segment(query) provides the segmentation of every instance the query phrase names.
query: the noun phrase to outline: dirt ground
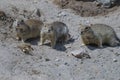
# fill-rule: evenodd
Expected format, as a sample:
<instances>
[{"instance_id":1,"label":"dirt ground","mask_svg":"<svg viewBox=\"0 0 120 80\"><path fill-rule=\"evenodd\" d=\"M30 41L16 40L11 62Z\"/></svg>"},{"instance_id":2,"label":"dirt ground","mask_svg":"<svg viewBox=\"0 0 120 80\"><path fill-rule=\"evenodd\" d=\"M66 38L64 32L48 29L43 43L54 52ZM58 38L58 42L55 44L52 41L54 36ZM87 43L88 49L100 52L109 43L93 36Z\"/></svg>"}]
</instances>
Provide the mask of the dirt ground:
<instances>
[{"instance_id":1,"label":"dirt ground","mask_svg":"<svg viewBox=\"0 0 120 80\"><path fill-rule=\"evenodd\" d=\"M96 2L94 1L96 0L54 0L54 3L58 5L62 8L65 9L69 8L73 10L74 10L75 13L81 16L86 17L91 16L104 15L109 14L107 13L112 12L119 8L119 7L116 3L116 7L115 5L108 9L107 7L107 9L103 7L101 6L103 5L101 5ZM118 3L119 5L119 2Z\"/></svg>"},{"instance_id":2,"label":"dirt ground","mask_svg":"<svg viewBox=\"0 0 120 80\"><path fill-rule=\"evenodd\" d=\"M1 0L0 3L0 11L4 11L8 17L4 20L0 20L0 80L120 80L120 46L114 47L105 46L102 49L94 46L86 46L81 44L83 44L78 30L80 26L80 24L92 24L99 23L106 24L112 27L115 31L119 39L120 37L120 11L119 7L115 10L114 11L109 13L109 14L90 17L83 17L79 15L74 14L72 10L70 9L62 9L53 3L53 0ZM39 40L40 39L34 39L27 41L32 44L31 45L34 50L30 53L33 55L26 54L21 51L17 46L21 44L22 43L21 41L17 41L14 37L15 36L14 29L16 22L12 23L16 19L22 19L26 20L32 18L41 20L46 23L47 22L60 21L65 23L68 27L71 35L74 40L67 43L63 45L59 44L56 45L56 49L52 49L49 44L46 44L42 46L38 46L37 44ZM75 57L71 55L71 52L75 50L79 50L82 49L86 50L89 54L91 58L92 59L86 59L82 60ZM35 10L39 9L41 13L41 16L39 17L35 14Z\"/></svg>"}]
</instances>

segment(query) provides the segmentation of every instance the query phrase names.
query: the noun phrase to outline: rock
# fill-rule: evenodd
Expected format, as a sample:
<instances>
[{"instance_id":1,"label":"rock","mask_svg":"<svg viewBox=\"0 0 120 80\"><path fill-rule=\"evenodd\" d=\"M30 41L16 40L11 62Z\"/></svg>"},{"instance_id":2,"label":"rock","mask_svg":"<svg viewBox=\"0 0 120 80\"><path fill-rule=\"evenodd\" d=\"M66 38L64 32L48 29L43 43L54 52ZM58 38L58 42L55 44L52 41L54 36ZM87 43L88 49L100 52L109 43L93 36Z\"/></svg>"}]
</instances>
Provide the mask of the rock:
<instances>
[{"instance_id":1,"label":"rock","mask_svg":"<svg viewBox=\"0 0 120 80\"><path fill-rule=\"evenodd\" d=\"M58 17L62 17L63 15L63 17L68 15L64 12L59 12L58 15Z\"/></svg>"},{"instance_id":2,"label":"rock","mask_svg":"<svg viewBox=\"0 0 120 80\"><path fill-rule=\"evenodd\" d=\"M117 59L113 59L113 62L117 62L118 60Z\"/></svg>"},{"instance_id":3,"label":"rock","mask_svg":"<svg viewBox=\"0 0 120 80\"><path fill-rule=\"evenodd\" d=\"M40 74L40 71L36 70L32 70L32 73L37 75Z\"/></svg>"},{"instance_id":4,"label":"rock","mask_svg":"<svg viewBox=\"0 0 120 80\"><path fill-rule=\"evenodd\" d=\"M32 55L30 52L34 50L31 46L30 44L24 43L22 44L17 46L20 50L26 54L28 54Z\"/></svg>"},{"instance_id":5,"label":"rock","mask_svg":"<svg viewBox=\"0 0 120 80\"><path fill-rule=\"evenodd\" d=\"M56 62L59 62L61 60L59 59L55 59Z\"/></svg>"},{"instance_id":6,"label":"rock","mask_svg":"<svg viewBox=\"0 0 120 80\"><path fill-rule=\"evenodd\" d=\"M80 50L76 50L71 52L71 54L77 58L84 59L82 58L86 58L90 59L91 58L88 52L85 50L81 48Z\"/></svg>"},{"instance_id":7,"label":"rock","mask_svg":"<svg viewBox=\"0 0 120 80\"><path fill-rule=\"evenodd\" d=\"M40 56L39 59L42 59L42 56Z\"/></svg>"},{"instance_id":8,"label":"rock","mask_svg":"<svg viewBox=\"0 0 120 80\"><path fill-rule=\"evenodd\" d=\"M33 3L38 3L38 0L33 0Z\"/></svg>"},{"instance_id":9,"label":"rock","mask_svg":"<svg viewBox=\"0 0 120 80\"><path fill-rule=\"evenodd\" d=\"M39 9L37 9L36 14L38 17L41 17L41 14Z\"/></svg>"},{"instance_id":10,"label":"rock","mask_svg":"<svg viewBox=\"0 0 120 80\"><path fill-rule=\"evenodd\" d=\"M120 53L116 52L115 55L118 56L120 55Z\"/></svg>"},{"instance_id":11,"label":"rock","mask_svg":"<svg viewBox=\"0 0 120 80\"><path fill-rule=\"evenodd\" d=\"M16 27L19 20L17 19L15 19L12 26L13 28L14 29L16 28L14 27ZM16 30L14 30L14 31L15 31Z\"/></svg>"},{"instance_id":12,"label":"rock","mask_svg":"<svg viewBox=\"0 0 120 80\"><path fill-rule=\"evenodd\" d=\"M46 58L45 61L50 61L50 59L48 58Z\"/></svg>"},{"instance_id":13,"label":"rock","mask_svg":"<svg viewBox=\"0 0 120 80\"><path fill-rule=\"evenodd\" d=\"M113 5L114 5L117 0L96 0L100 5L101 3L103 7L108 8L109 8Z\"/></svg>"},{"instance_id":14,"label":"rock","mask_svg":"<svg viewBox=\"0 0 120 80\"><path fill-rule=\"evenodd\" d=\"M65 61L64 65L68 66L70 65L66 62Z\"/></svg>"},{"instance_id":15,"label":"rock","mask_svg":"<svg viewBox=\"0 0 120 80\"><path fill-rule=\"evenodd\" d=\"M16 6L12 6L11 9L11 10L16 17L19 15L17 15L19 11L19 10Z\"/></svg>"},{"instance_id":16,"label":"rock","mask_svg":"<svg viewBox=\"0 0 120 80\"><path fill-rule=\"evenodd\" d=\"M66 50L67 48L71 48L71 45L65 45Z\"/></svg>"}]
</instances>

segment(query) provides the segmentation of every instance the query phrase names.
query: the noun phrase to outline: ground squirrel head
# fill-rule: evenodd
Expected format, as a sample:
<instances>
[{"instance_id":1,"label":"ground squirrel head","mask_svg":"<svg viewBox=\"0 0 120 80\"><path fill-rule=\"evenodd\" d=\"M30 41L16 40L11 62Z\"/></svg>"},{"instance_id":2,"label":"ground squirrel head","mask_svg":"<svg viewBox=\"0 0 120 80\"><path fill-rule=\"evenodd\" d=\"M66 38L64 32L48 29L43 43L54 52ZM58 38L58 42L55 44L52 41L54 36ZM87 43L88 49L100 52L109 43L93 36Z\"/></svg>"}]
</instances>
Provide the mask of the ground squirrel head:
<instances>
[{"instance_id":1,"label":"ground squirrel head","mask_svg":"<svg viewBox=\"0 0 120 80\"><path fill-rule=\"evenodd\" d=\"M17 22L16 30L17 34L25 35L24 34L26 35L29 31L29 26L23 22L25 21L23 20Z\"/></svg>"},{"instance_id":2,"label":"ground squirrel head","mask_svg":"<svg viewBox=\"0 0 120 80\"><path fill-rule=\"evenodd\" d=\"M53 30L50 25L51 24L44 24L44 27L42 27L41 32L41 34L50 34Z\"/></svg>"},{"instance_id":3,"label":"ground squirrel head","mask_svg":"<svg viewBox=\"0 0 120 80\"><path fill-rule=\"evenodd\" d=\"M85 25L81 25L81 36L86 38L87 39L94 38L95 37L94 32L91 27L92 26Z\"/></svg>"},{"instance_id":4,"label":"ground squirrel head","mask_svg":"<svg viewBox=\"0 0 120 80\"><path fill-rule=\"evenodd\" d=\"M80 27L81 31L81 35L83 35L85 33L91 33L92 31L91 27L87 25L81 25Z\"/></svg>"},{"instance_id":5,"label":"ground squirrel head","mask_svg":"<svg viewBox=\"0 0 120 80\"><path fill-rule=\"evenodd\" d=\"M88 26L83 29L81 29L81 35L85 33L87 33L91 32L91 28Z\"/></svg>"}]
</instances>

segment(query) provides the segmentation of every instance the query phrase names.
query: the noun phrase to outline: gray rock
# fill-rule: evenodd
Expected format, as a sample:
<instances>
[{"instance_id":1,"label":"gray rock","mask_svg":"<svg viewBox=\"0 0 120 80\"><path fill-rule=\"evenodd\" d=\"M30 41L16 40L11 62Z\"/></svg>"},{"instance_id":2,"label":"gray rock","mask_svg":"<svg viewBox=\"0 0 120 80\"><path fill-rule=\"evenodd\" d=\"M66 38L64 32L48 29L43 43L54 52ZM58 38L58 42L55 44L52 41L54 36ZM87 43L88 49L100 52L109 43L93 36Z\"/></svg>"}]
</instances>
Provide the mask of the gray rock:
<instances>
[{"instance_id":1,"label":"gray rock","mask_svg":"<svg viewBox=\"0 0 120 80\"><path fill-rule=\"evenodd\" d=\"M89 58L90 59L91 58L88 52L85 50L81 48L80 50L76 50L71 52L71 54L77 58L84 59L85 58Z\"/></svg>"},{"instance_id":2,"label":"gray rock","mask_svg":"<svg viewBox=\"0 0 120 80\"><path fill-rule=\"evenodd\" d=\"M39 9L37 9L36 14L38 17L41 17L41 14Z\"/></svg>"},{"instance_id":3,"label":"gray rock","mask_svg":"<svg viewBox=\"0 0 120 80\"><path fill-rule=\"evenodd\" d=\"M113 59L113 62L117 62L118 60L117 59Z\"/></svg>"},{"instance_id":4,"label":"gray rock","mask_svg":"<svg viewBox=\"0 0 120 80\"><path fill-rule=\"evenodd\" d=\"M63 17L68 15L64 12L60 11L58 14L58 17Z\"/></svg>"},{"instance_id":5,"label":"gray rock","mask_svg":"<svg viewBox=\"0 0 120 80\"><path fill-rule=\"evenodd\" d=\"M98 3L102 4L103 7L108 8L109 8L113 5L114 5L117 0L96 0Z\"/></svg>"}]
</instances>

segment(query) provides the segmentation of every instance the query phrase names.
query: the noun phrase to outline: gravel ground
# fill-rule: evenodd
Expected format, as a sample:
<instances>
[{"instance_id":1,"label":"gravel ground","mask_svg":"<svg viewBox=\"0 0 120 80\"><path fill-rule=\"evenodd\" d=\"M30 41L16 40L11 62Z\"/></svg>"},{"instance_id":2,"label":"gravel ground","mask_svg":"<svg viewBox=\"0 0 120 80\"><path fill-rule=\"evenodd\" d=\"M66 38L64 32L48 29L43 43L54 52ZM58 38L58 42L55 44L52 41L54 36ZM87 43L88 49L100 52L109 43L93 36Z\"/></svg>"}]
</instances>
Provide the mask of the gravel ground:
<instances>
[{"instance_id":1,"label":"gravel ground","mask_svg":"<svg viewBox=\"0 0 120 80\"><path fill-rule=\"evenodd\" d=\"M101 23L106 24L112 26L119 38L120 38L120 9L115 10L117 11L111 12L105 16L86 17L82 17L73 13L73 11L69 9L60 9L59 7L52 3L52 0L1 0L0 3L0 9L5 12L6 12L6 14L13 17L17 19L22 18L26 19L28 18L21 16L23 15L19 15L19 12L21 13L24 9L25 10L29 11L27 15L32 11L37 10L35 9L40 9L41 13L42 13L40 18L37 17L36 19L40 19L44 22L62 21L68 25L70 32L71 36L75 39L74 41L64 45L57 44L57 48L55 49L50 48L50 46L48 45L39 46L35 44L31 44L34 50L32 53L32 57L31 55L24 54L19 48L16 47L22 42L14 39L10 36L4 39L3 38L5 34L2 33L5 32L10 33L7 35L15 35L11 33L8 31L13 29L8 29L9 25L4 25L0 26L0 31L2 31L0 37L0 80L52 80L120 80L120 47L112 47L106 46L102 49L100 49L96 47L87 47L82 45L82 41L78 31L79 25L80 24L97 23ZM87 50L91 57L91 59L86 59L82 60L75 57L71 55L71 51L77 50L82 49L80 48ZM32 43L36 43L36 40L33 40ZM16 11L17 12L13 12L15 9ZM17 9L19 10L18 12Z\"/></svg>"}]
</instances>

